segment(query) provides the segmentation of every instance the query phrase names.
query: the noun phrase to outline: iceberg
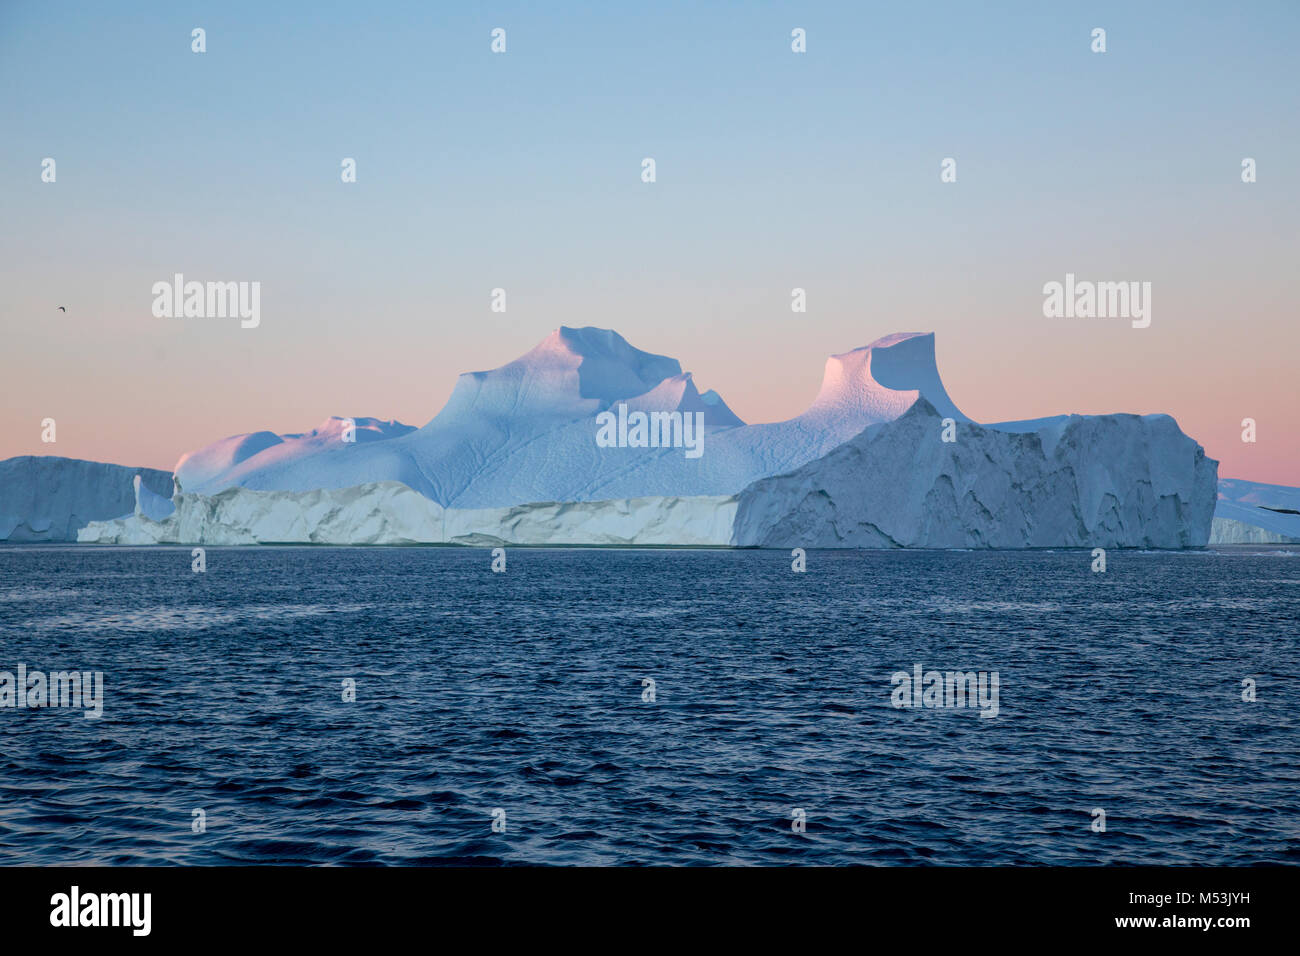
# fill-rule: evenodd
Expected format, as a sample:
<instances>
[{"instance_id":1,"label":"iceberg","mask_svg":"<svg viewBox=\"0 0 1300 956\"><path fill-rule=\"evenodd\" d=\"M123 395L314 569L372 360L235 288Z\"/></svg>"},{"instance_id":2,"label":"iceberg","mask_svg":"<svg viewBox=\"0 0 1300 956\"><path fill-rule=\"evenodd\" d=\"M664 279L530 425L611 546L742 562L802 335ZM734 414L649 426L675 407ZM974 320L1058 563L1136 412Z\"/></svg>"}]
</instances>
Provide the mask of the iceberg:
<instances>
[{"instance_id":1,"label":"iceberg","mask_svg":"<svg viewBox=\"0 0 1300 956\"><path fill-rule=\"evenodd\" d=\"M169 472L53 456L21 456L0 461L0 542L64 542L77 540L78 531L90 522L132 514L140 497L144 495L144 507L158 516L171 509L172 478Z\"/></svg>"},{"instance_id":2,"label":"iceberg","mask_svg":"<svg viewBox=\"0 0 1300 956\"><path fill-rule=\"evenodd\" d=\"M1035 431L1011 432L963 421L943 440L953 421L920 397L899 419L871 426L824 456L790 472L758 480L731 496L653 496L595 501L531 503L499 508L447 509L397 481L301 492L228 488L212 496L177 493L174 513L160 522L143 515L89 524L78 538L87 543L269 544L656 545L788 548L979 548L1106 547L1181 548L1205 545L1215 507L1217 464L1166 415L1066 416Z\"/></svg>"},{"instance_id":3,"label":"iceberg","mask_svg":"<svg viewBox=\"0 0 1300 956\"><path fill-rule=\"evenodd\" d=\"M899 333L827 359L820 390L803 414L783 422L747 425L711 390L701 392L677 360L637 349L612 330L561 327L522 357L495 370L462 374L444 408L422 429L374 418L330 419L307 433L284 435L263 431L233 436L181 456L171 501L156 500L142 483L130 514L106 515L82 528L78 540L103 543L251 544L255 543L541 545L642 545L871 548L1200 547L1216 535L1283 534L1294 517L1247 500L1247 493L1216 502L1217 463L1167 415L1073 415L989 424L974 423L953 404L938 373L933 333ZM702 454L696 457L662 439L688 419L703 422ZM659 422L651 443L635 440L637 418ZM1241 530L1246 516L1263 523Z\"/></svg>"}]
</instances>

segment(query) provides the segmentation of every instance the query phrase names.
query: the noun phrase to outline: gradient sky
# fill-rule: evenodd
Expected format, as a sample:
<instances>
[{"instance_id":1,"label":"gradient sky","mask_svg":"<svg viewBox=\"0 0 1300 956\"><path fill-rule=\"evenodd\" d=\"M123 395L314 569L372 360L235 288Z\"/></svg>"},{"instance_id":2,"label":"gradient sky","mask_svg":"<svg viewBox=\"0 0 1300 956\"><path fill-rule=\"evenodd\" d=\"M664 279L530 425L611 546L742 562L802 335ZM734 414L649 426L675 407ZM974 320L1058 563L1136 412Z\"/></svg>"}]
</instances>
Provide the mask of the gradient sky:
<instances>
[{"instance_id":1,"label":"gradient sky","mask_svg":"<svg viewBox=\"0 0 1300 956\"><path fill-rule=\"evenodd\" d=\"M520 355L558 325L613 327L638 347L675 357L751 423L796 416L816 394L825 358L896 331L936 331L939 366L956 405L980 422L1066 413L1168 412L1221 463L1220 475L1300 486L1300 266L1300 3L897 3L72 3L0 2L0 457L46 453L170 469L182 452L235 432L308 430L330 414L428 422L445 402L458 372L495 367ZM1120 319L1044 319L1042 285L1070 272L1086 279L1151 281L1153 324L1139 331ZM178 272L197 280L260 280L262 325L246 330L235 320L153 318L151 285ZM358 183L340 183L341 158L357 159ZM791 28L807 29L808 53L790 52ZM808 313L790 312L792 287L807 289ZM508 53L492 55L489 32L507 29ZM957 158L958 183L941 184L938 166ZM58 182L41 183L41 158L56 158ZM1108 53L1090 52L1092 28L1106 28ZM658 182L640 182L642 157L656 158ZM1241 183L1240 161L1257 159L1258 183ZM492 288L507 289L508 312L489 311ZM190 30L207 29L207 53L190 52ZM1258 420L1258 443L1241 442L1242 418ZM58 443L40 442L44 417L57 419Z\"/></svg>"}]
</instances>

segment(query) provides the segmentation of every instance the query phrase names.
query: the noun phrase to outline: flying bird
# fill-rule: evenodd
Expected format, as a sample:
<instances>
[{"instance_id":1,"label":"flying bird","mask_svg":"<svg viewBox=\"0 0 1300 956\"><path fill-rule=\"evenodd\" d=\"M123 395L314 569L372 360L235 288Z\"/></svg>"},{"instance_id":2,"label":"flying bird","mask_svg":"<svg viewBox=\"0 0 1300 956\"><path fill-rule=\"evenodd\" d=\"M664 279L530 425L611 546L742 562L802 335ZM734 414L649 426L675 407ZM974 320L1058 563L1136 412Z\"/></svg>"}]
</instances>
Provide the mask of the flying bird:
<instances>
[{"instance_id":1,"label":"flying bird","mask_svg":"<svg viewBox=\"0 0 1300 956\"><path fill-rule=\"evenodd\" d=\"M59 311L66 312L66 308L62 306L59 306L58 309Z\"/></svg>"}]
</instances>

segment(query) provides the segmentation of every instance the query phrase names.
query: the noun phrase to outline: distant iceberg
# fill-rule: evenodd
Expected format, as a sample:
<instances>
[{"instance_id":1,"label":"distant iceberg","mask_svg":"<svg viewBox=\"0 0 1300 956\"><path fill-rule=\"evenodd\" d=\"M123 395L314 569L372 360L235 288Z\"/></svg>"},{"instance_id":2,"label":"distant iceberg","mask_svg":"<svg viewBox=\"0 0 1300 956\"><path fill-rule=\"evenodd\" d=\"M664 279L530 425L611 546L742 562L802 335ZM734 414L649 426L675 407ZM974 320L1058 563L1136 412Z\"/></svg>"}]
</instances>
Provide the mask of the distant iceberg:
<instances>
[{"instance_id":1,"label":"distant iceberg","mask_svg":"<svg viewBox=\"0 0 1300 956\"><path fill-rule=\"evenodd\" d=\"M22 456L0 461L0 542L60 542L77 540L77 531L91 522L131 514L136 508L136 478L140 480L151 514L160 515L171 509L172 479L169 473L155 469L137 468L55 456Z\"/></svg>"},{"instance_id":2,"label":"distant iceberg","mask_svg":"<svg viewBox=\"0 0 1300 956\"><path fill-rule=\"evenodd\" d=\"M1253 482L1236 479L1221 479L1218 484L1218 493L1210 541L1210 545L1300 543L1300 488Z\"/></svg>"}]
</instances>

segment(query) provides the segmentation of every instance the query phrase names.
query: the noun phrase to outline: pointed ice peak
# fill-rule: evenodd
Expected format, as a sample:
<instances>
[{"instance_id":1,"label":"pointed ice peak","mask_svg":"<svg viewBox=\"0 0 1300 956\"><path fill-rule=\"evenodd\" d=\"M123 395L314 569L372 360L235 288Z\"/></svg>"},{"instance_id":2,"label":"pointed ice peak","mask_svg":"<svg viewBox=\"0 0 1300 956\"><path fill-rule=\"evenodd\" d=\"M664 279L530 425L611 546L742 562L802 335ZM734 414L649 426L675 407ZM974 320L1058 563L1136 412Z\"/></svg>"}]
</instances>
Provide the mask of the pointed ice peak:
<instances>
[{"instance_id":1,"label":"pointed ice peak","mask_svg":"<svg viewBox=\"0 0 1300 956\"><path fill-rule=\"evenodd\" d=\"M559 327L523 356L496 369L460 375L448 403L425 428L456 422L470 413L505 419L528 415L562 419L594 414L612 403L646 393L665 379L682 374L678 360L636 349L615 331L591 327L575 328Z\"/></svg>"},{"instance_id":2,"label":"pointed ice peak","mask_svg":"<svg viewBox=\"0 0 1300 956\"><path fill-rule=\"evenodd\" d=\"M716 392L710 391L713 401L706 401L696 388L691 373L685 372L665 379L649 391L626 401L629 411L666 411L703 412L706 426L728 427L745 424L729 408Z\"/></svg>"},{"instance_id":3,"label":"pointed ice peak","mask_svg":"<svg viewBox=\"0 0 1300 956\"><path fill-rule=\"evenodd\" d=\"M524 366L537 370L558 368L577 372L578 397L608 402L640 394L668 378L682 374L678 360L636 349L614 330L591 327L574 328L561 326L528 353L508 366Z\"/></svg>"},{"instance_id":4,"label":"pointed ice peak","mask_svg":"<svg viewBox=\"0 0 1300 956\"><path fill-rule=\"evenodd\" d=\"M818 417L850 415L859 416L870 422L890 421L898 417L923 394L944 417L968 420L952 403L944 388L936 366L933 333L895 333L876 340L869 345L827 358L821 389L806 414Z\"/></svg>"}]
</instances>

